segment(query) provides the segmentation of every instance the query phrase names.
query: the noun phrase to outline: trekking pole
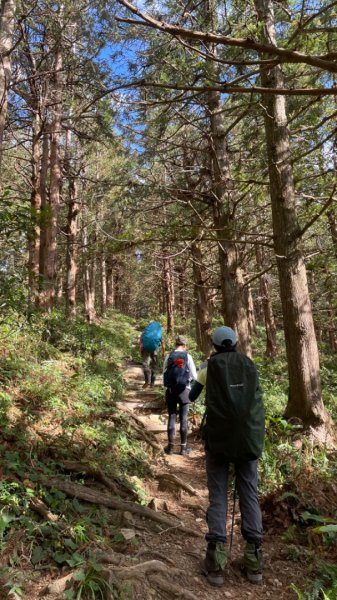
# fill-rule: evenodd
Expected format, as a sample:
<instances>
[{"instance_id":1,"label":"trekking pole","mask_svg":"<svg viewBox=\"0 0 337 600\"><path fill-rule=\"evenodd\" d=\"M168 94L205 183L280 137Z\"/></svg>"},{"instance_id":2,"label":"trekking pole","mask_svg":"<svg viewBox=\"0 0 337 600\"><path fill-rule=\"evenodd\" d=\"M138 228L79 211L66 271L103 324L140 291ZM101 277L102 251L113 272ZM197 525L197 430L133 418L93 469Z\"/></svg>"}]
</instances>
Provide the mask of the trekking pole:
<instances>
[{"instance_id":1,"label":"trekking pole","mask_svg":"<svg viewBox=\"0 0 337 600\"><path fill-rule=\"evenodd\" d=\"M231 559L231 554L233 542L234 526L235 513L236 495L236 490L237 492L236 485L236 477L234 480L234 484L233 503L232 517L231 528L230 542L229 553L229 559Z\"/></svg>"}]
</instances>

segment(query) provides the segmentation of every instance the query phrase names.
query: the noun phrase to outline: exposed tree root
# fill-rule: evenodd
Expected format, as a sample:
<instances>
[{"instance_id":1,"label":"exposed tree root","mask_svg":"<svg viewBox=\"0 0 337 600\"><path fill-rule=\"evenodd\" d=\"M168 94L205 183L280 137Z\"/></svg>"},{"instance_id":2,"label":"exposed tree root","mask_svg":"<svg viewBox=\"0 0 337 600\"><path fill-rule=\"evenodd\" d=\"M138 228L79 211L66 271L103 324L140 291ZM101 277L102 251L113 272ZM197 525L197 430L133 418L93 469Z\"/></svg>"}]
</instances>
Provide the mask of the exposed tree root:
<instances>
[{"instance_id":1,"label":"exposed tree root","mask_svg":"<svg viewBox=\"0 0 337 600\"><path fill-rule=\"evenodd\" d=\"M156 475L156 478L162 482L168 482L178 488L182 489L195 496L199 496L199 494L192 486L185 482L175 475L171 473L161 473Z\"/></svg>"},{"instance_id":2,"label":"exposed tree root","mask_svg":"<svg viewBox=\"0 0 337 600\"><path fill-rule=\"evenodd\" d=\"M59 516L55 514L53 514L45 504L38 498L35 497L30 500L30 508L41 516L46 520L50 521L51 522L55 522L59 520Z\"/></svg>"},{"instance_id":3,"label":"exposed tree root","mask_svg":"<svg viewBox=\"0 0 337 600\"><path fill-rule=\"evenodd\" d=\"M48 487L54 487L61 490L69 496L78 498L87 502L106 506L113 509L128 511L143 518L147 518L164 525L168 527L195 537L203 537L203 534L183 525L180 521L174 521L166 516L154 511L147 507L143 507L131 502L124 501L115 499L101 492L97 492L88 487L54 478L47 479L43 477L40 481Z\"/></svg>"},{"instance_id":4,"label":"exposed tree root","mask_svg":"<svg viewBox=\"0 0 337 600\"><path fill-rule=\"evenodd\" d=\"M81 462L66 460L62 463L65 469L65 470L76 473L82 473L87 475L102 483L110 490L111 490L114 495L119 496L120 494L120 490L118 486L111 479L107 477L99 467L93 467L87 464L84 464ZM134 492L125 485L119 482L129 493Z\"/></svg>"},{"instance_id":5,"label":"exposed tree root","mask_svg":"<svg viewBox=\"0 0 337 600\"><path fill-rule=\"evenodd\" d=\"M179 598L189 600L195 600L195 595L191 592L172 582L172 578L181 578L184 571L166 565L160 561L156 560L149 561L128 567L124 567L121 569L113 569L111 573L113 578L117 576L117 580L130 581L134 579L141 580L147 578L150 583L156 587L167 593L175 598ZM169 579L164 578L166 574Z\"/></svg>"},{"instance_id":6,"label":"exposed tree root","mask_svg":"<svg viewBox=\"0 0 337 600\"><path fill-rule=\"evenodd\" d=\"M115 553L109 553L105 555L96 555L101 560L105 559L104 562L111 560L113 566L103 570L102 575L110 585L115 585L116 581L129 582L136 580L144 581L147 577L152 584L176 598L182 598L188 600L195 599L194 595L190 592L172 583L172 577L181 577L183 571L179 569L169 566L158 560L151 560L136 564L124 566L116 566L116 560ZM65 576L53 581L42 591L41 595L60 596L74 579L77 571L73 571ZM165 580L165 575L169 576L169 580Z\"/></svg>"},{"instance_id":7,"label":"exposed tree root","mask_svg":"<svg viewBox=\"0 0 337 600\"><path fill-rule=\"evenodd\" d=\"M176 584L172 583L172 580L168 581L159 575L154 574L149 577L150 583L155 586L166 592L175 598L178 598L186 600L196 600L195 594L186 589L182 588Z\"/></svg>"},{"instance_id":8,"label":"exposed tree root","mask_svg":"<svg viewBox=\"0 0 337 600\"><path fill-rule=\"evenodd\" d=\"M148 444L156 451L160 451L161 447L153 438L151 434L146 429L143 422L130 410L123 406L123 411L134 421L133 426L138 435Z\"/></svg>"}]
</instances>

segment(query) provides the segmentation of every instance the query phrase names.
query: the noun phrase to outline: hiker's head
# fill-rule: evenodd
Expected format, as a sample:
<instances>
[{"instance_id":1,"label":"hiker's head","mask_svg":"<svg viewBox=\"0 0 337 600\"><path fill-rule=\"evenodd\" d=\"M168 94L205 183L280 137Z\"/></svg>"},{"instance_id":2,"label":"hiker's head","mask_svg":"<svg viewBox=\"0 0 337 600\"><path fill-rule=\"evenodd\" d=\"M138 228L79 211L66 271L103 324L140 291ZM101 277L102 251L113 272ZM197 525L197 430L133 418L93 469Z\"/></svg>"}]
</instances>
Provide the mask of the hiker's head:
<instances>
[{"instance_id":1,"label":"hiker's head","mask_svg":"<svg viewBox=\"0 0 337 600\"><path fill-rule=\"evenodd\" d=\"M235 348L237 343L237 337L235 332L232 328L225 326L220 326L215 329L212 336L212 340L213 344L218 351L226 349L230 350Z\"/></svg>"},{"instance_id":2,"label":"hiker's head","mask_svg":"<svg viewBox=\"0 0 337 600\"><path fill-rule=\"evenodd\" d=\"M175 344L176 347L181 346L187 346L187 340L183 336L179 335L176 337Z\"/></svg>"}]
</instances>

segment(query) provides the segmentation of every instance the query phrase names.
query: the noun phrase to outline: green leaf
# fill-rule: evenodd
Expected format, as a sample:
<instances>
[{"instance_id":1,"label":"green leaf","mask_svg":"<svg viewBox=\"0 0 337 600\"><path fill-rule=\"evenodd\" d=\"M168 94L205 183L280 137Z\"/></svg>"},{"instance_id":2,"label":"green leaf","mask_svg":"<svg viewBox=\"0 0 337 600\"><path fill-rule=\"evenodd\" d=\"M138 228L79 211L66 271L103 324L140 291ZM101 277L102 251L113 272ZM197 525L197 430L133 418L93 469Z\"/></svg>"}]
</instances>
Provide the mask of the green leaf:
<instances>
[{"instance_id":1,"label":"green leaf","mask_svg":"<svg viewBox=\"0 0 337 600\"><path fill-rule=\"evenodd\" d=\"M82 582L85 581L86 575L85 576L85 571L82 569L80 569L74 573L73 578L76 581Z\"/></svg>"},{"instance_id":2,"label":"green leaf","mask_svg":"<svg viewBox=\"0 0 337 600\"><path fill-rule=\"evenodd\" d=\"M320 523L336 523L336 520L328 517L324 517L320 515L313 514L307 511L306 511L301 514L301 518L306 521L314 521Z\"/></svg>"},{"instance_id":3,"label":"green leaf","mask_svg":"<svg viewBox=\"0 0 337 600\"><path fill-rule=\"evenodd\" d=\"M59 551L58 551L53 554L53 556L54 560L58 563L62 563L66 562L71 558L70 554Z\"/></svg>"},{"instance_id":4,"label":"green leaf","mask_svg":"<svg viewBox=\"0 0 337 600\"><path fill-rule=\"evenodd\" d=\"M317 533L337 533L337 524L327 524L329 525L325 525L313 528L312 531L312 532Z\"/></svg>"},{"instance_id":5,"label":"green leaf","mask_svg":"<svg viewBox=\"0 0 337 600\"><path fill-rule=\"evenodd\" d=\"M47 551L41 546L35 546L32 553L31 561L34 565L40 562L47 556Z\"/></svg>"}]
</instances>

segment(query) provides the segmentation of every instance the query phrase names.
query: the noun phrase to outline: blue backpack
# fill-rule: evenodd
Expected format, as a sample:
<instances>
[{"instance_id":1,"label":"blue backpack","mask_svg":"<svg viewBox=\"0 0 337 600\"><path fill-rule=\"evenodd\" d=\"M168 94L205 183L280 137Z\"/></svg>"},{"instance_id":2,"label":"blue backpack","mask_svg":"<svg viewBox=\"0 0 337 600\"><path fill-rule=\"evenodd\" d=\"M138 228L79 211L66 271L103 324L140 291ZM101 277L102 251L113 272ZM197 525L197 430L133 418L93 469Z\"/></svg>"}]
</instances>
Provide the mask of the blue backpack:
<instances>
[{"instance_id":1,"label":"blue backpack","mask_svg":"<svg viewBox=\"0 0 337 600\"><path fill-rule=\"evenodd\" d=\"M145 329L142 335L141 341L144 350L149 352L153 352L159 348L162 338L162 329L161 324L153 320Z\"/></svg>"},{"instance_id":2,"label":"blue backpack","mask_svg":"<svg viewBox=\"0 0 337 600\"><path fill-rule=\"evenodd\" d=\"M171 393L178 394L183 392L190 381L190 372L188 362L188 357L187 352L181 351L173 351L169 356L167 362L166 369L164 373L164 386L169 389Z\"/></svg>"}]
</instances>

